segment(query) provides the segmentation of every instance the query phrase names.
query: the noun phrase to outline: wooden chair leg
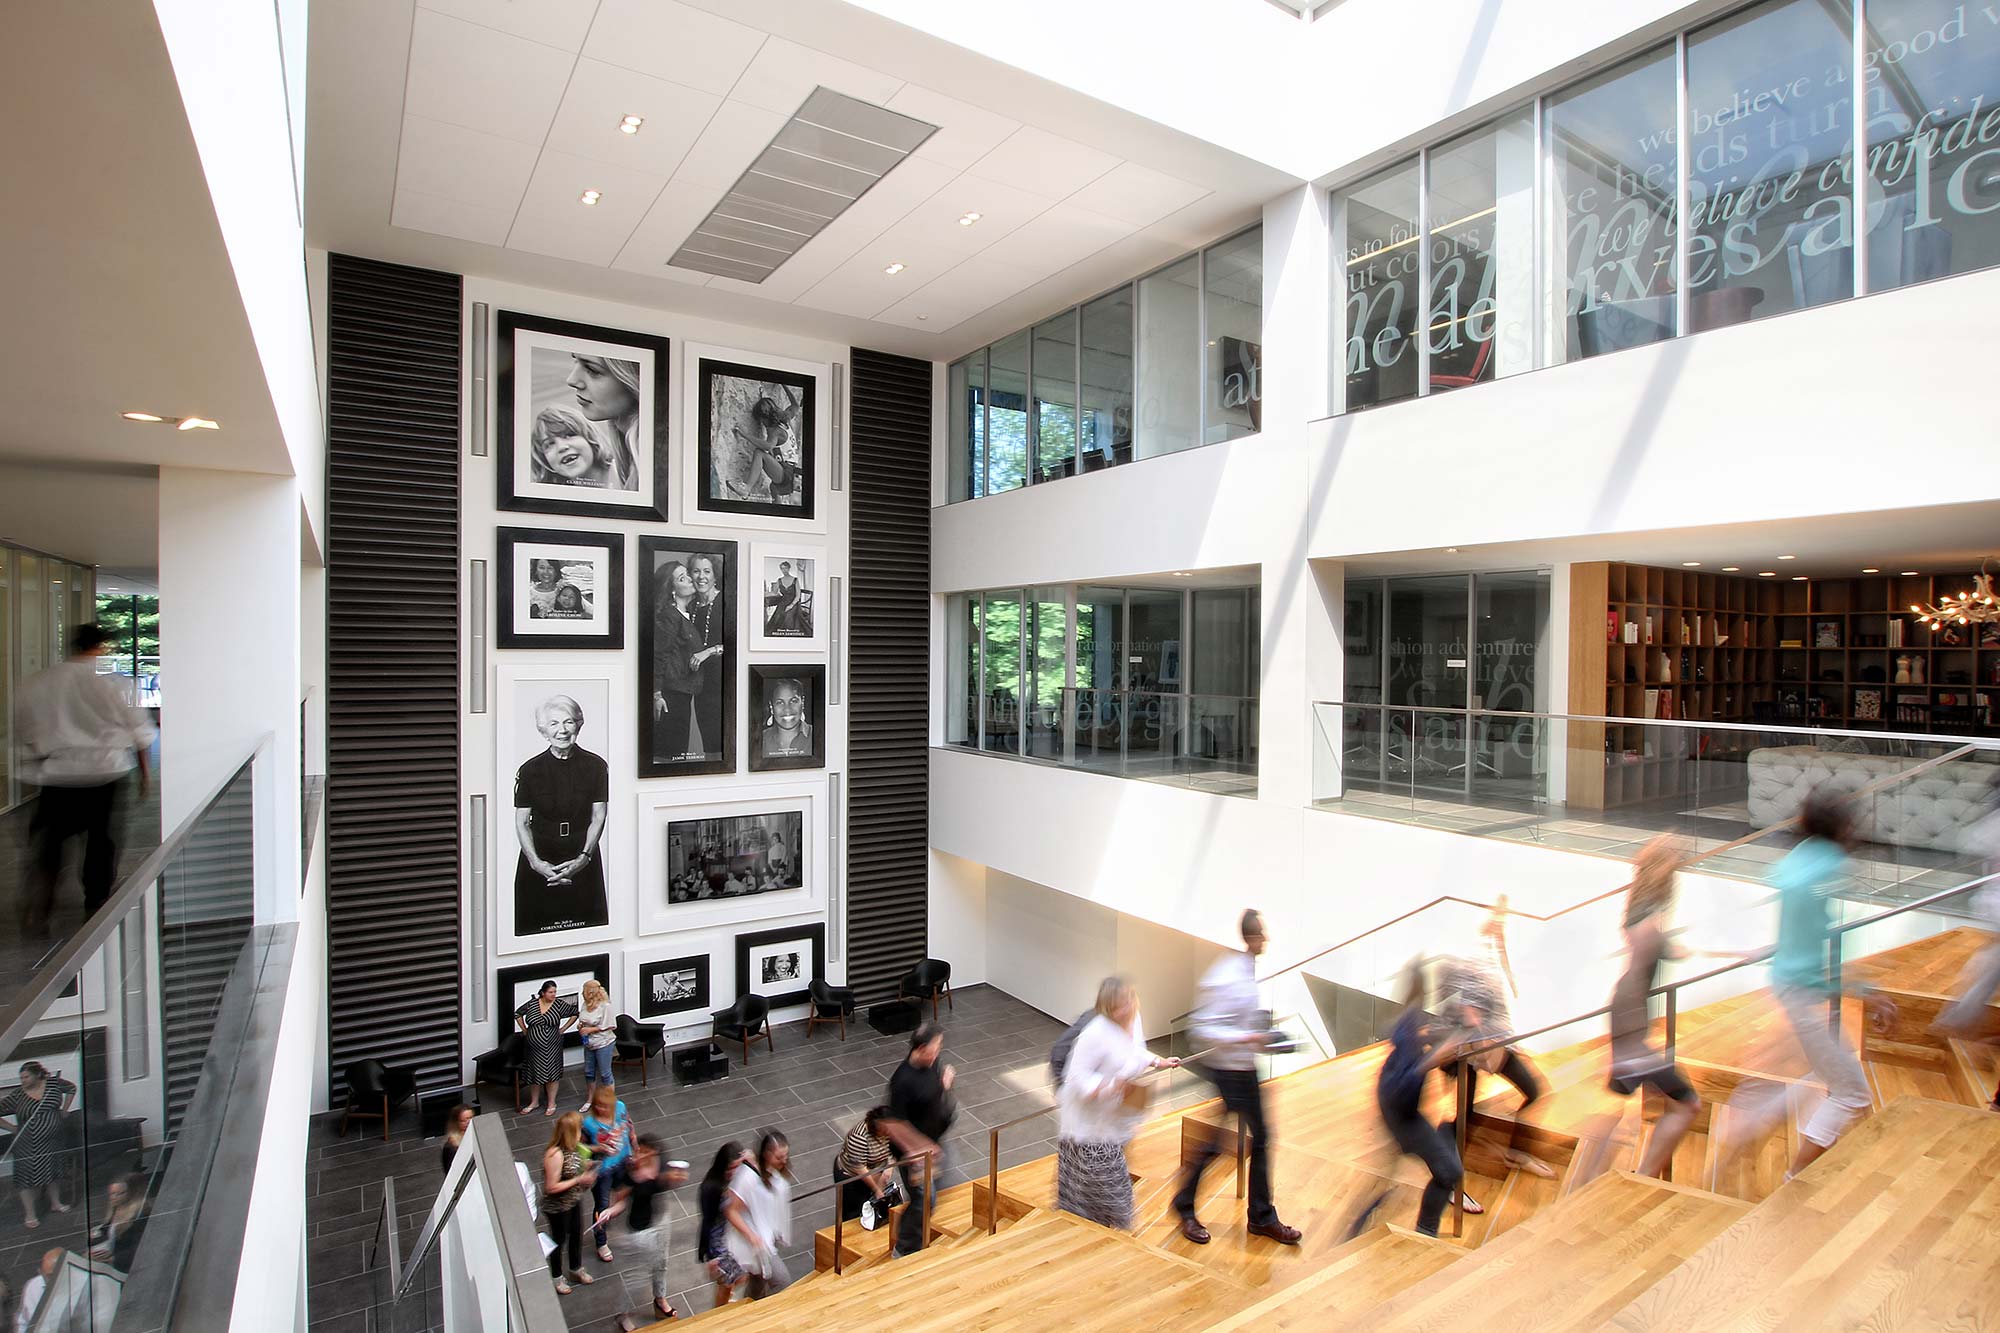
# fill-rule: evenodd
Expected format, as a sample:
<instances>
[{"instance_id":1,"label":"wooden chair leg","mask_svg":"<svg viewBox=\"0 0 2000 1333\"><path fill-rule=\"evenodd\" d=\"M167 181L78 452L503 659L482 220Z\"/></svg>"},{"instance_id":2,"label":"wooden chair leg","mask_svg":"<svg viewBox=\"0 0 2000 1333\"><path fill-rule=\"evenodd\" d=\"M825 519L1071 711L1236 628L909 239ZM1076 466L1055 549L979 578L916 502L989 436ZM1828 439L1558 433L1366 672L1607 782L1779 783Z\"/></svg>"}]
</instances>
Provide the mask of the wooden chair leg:
<instances>
[{"instance_id":1,"label":"wooden chair leg","mask_svg":"<svg viewBox=\"0 0 2000 1333\"><path fill-rule=\"evenodd\" d=\"M348 1130L349 1124L353 1111L353 1099L351 1093L349 1102L344 1110L339 1129L339 1136L344 1138Z\"/></svg>"},{"instance_id":2,"label":"wooden chair leg","mask_svg":"<svg viewBox=\"0 0 2000 1333\"><path fill-rule=\"evenodd\" d=\"M386 1093L383 1098L382 1121L382 1138L385 1143L389 1141L388 1124L390 1105L389 1099Z\"/></svg>"},{"instance_id":3,"label":"wooden chair leg","mask_svg":"<svg viewBox=\"0 0 2000 1333\"><path fill-rule=\"evenodd\" d=\"M955 1010L955 1003L953 1000L950 986L947 982L944 987L945 996L947 1003L947 1007Z\"/></svg>"}]
</instances>

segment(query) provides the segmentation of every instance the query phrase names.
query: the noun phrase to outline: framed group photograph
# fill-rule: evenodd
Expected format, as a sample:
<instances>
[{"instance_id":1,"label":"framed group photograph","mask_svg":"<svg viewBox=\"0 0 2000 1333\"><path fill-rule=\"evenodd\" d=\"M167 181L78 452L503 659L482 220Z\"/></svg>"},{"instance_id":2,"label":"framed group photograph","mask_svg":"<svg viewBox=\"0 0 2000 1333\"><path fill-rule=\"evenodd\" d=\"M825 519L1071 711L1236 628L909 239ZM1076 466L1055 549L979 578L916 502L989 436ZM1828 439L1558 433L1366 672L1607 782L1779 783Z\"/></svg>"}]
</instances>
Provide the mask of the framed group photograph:
<instances>
[{"instance_id":1,"label":"framed group photograph","mask_svg":"<svg viewBox=\"0 0 2000 1333\"><path fill-rule=\"evenodd\" d=\"M659 336L598 327L503 310L497 315L495 349L497 506L502 510L667 519L669 339Z\"/></svg>"},{"instance_id":2,"label":"framed group photograph","mask_svg":"<svg viewBox=\"0 0 2000 1333\"><path fill-rule=\"evenodd\" d=\"M819 787L782 786L706 794L663 793L642 798L638 817L640 844L639 930L643 934L658 934L815 911L824 903L817 810Z\"/></svg>"},{"instance_id":3,"label":"framed group photograph","mask_svg":"<svg viewBox=\"0 0 2000 1333\"><path fill-rule=\"evenodd\" d=\"M774 1009L806 1002L809 997L808 985L812 981L825 979L825 924L817 922L735 936L738 995L755 994L762 996Z\"/></svg>"},{"instance_id":4,"label":"framed group photograph","mask_svg":"<svg viewBox=\"0 0 2000 1333\"><path fill-rule=\"evenodd\" d=\"M717 1006L711 999L711 957L706 951L680 956L665 956L654 950L629 949L625 951L626 994L629 1012L641 1022L671 1025L705 1019Z\"/></svg>"},{"instance_id":5,"label":"framed group photograph","mask_svg":"<svg viewBox=\"0 0 2000 1333\"><path fill-rule=\"evenodd\" d=\"M506 967L497 970L493 1009L498 1023L500 1042L517 1029L516 1014L525 1004L537 998L544 983L553 981L558 989L558 1000L581 1012L581 988L587 980L595 979L605 987L615 1009L619 1007L618 997L612 987L609 953L599 953ZM580 1038L573 1027L564 1037L565 1046L580 1046Z\"/></svg>"},{"instance_id":6,"label":"framed group photograph","mask_svg":"<svg viewBox=\"0 0 2000 1333\"><path fill-rule=\"evenodd\" d=\"M749 669L750 771L757 772L824 768L826 764L825 721L826 666L819 664L752 664Z\"/></svg>"},{"instance_id":7,"label":"framed group photograph","mask_svg":"<svg viewBox=\"0 0 2000 1333\"><path fill-rule=\"evenodd\" d=\"M735 772L737 549L735 542L646 536L639 538L639 777Z\"/></svg>"},{"instance_id":8,"label":"framed group photograph","mask_svg":"<svg viewBox=\"0 0 2000 1333\"><path fill-rule=\"evenodd\" d=\"M532 529L500 528L497 532L497 641L500 648L543 648L622 649L624 645L623 592L623 534Z\"/></svg>"},{"instance_id":9,"label":"framed group photograph","mask_svg":"<svg viewBox=\"0 0 2000 1333\"><path fill-rule=\"evenodd\" d=\"M693 444L683 448L686 489L681 507L683 521L714 526L825 531L826 478L821 456L828 428L821 384L828 371L824 364L689 344L684 347L685 423Z\"/></svg>"},{"instance_id":10,"label":"framed group photograph","mask_svg":"<svg viewBox=\"0 0 2000 1333\"><path fill-rule=\"evenodd\" d=\"M757 542L751 548L750 575L753 588L749 645L752 651L779 652L822 652L827 646L827 564L825 548L817 546Z\"/></svg>"},{"instance_id":11,"label":"framed group photograph","mask_svg":"<svg viewBox=\"0 0 2000 1333\"><path fill-rule=\"evenodd\" d=\"M560 667L501 667L498 672L497 785L496 856L499 952L508 953L610 939L622 933L611 909L614 890L625 893L628 832L617 824L630 806L612 801L613 770L627 771L623 724L613 710L625 694L626 675L617 667L569 672Z\"/></svg>"}]
</instances>

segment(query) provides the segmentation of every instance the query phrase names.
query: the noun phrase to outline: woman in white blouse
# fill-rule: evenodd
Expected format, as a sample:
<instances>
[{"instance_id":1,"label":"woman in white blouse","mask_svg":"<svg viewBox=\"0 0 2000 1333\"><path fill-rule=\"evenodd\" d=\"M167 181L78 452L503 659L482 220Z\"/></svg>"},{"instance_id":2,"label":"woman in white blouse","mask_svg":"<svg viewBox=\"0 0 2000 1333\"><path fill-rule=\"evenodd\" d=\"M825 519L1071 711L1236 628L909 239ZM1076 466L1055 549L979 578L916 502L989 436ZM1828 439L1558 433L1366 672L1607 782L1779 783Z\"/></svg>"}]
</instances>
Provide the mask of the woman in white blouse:
<instances>
[{"instance_id":1,"label":"woman in white blouse","mask_svg":"<svg viewBox=\"0 0 2000 1333\"><path fill-rule=\"evenodd\" d=\"M1095 1016L1079 1035L1064 1066L1059 1090L1058 1209L1125 1231L1133 1227L1134 1198L1125 1150L1145 1116L1148 1098L1134 1080L1156 1068L1177 1066L1178 1060L1155 1058L1144 1045L1138 1029L1139 1004L1136 989L1125 979L1111 976L1100 984Z\"/></svg>"},{"instance_id":2,"label":"woman in white blouse","mask_svg":"<svg viewBox=\"0 0 2000 1333\"><path fill-rule=\"evenodd\" d=\"M742 1163L731 1176L723 1206L727 1247L749 1277L747 1294L753 1301L778 1293L790 1284L791 1278L778 1249L790 1240L792 1177L789 1167L788 1138L775 1128L763 1131L755 1160Z\"/></svg>"}]
</instances>

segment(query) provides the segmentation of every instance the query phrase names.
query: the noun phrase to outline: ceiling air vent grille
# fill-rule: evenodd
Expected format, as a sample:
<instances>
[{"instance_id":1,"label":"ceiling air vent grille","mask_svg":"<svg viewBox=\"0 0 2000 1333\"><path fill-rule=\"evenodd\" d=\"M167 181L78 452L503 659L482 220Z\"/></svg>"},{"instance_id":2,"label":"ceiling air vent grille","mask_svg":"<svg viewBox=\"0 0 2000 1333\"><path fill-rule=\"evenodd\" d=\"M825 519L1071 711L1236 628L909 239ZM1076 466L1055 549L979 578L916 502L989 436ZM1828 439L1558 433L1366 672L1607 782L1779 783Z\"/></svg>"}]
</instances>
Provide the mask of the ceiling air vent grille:
<instances>
[{"instance_id":1,"label":"ceiling air vent grille","mask_svg":"<svg viewBox=\"0 0 2000 1333\"><path fill-rule=\"evenodd\" d=\"M668 261L674 266L753 283L760 283L935 132L938 127L819 86Z\"/></svg>"}]
</instances>

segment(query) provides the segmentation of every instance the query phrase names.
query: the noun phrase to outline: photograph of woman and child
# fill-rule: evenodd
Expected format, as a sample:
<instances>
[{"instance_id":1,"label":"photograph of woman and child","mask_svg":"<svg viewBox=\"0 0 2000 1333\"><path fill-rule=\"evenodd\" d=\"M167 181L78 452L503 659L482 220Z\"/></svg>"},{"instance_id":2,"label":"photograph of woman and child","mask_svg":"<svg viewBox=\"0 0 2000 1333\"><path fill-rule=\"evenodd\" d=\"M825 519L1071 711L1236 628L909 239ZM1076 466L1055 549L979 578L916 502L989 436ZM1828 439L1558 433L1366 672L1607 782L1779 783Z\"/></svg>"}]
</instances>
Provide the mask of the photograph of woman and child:
<instances>
[{"instance_id":1,"label":"photograph of woman and child","mask_svg":"<svg viewBox=\"0 0 2000 1333\"><path fill-rule=\"evenodd\" d=\"M579 513L627 510L664 518L665 394L666 340L501 313L501 436L504 448L501 507Z\"/></svg>"}]
</instances>

